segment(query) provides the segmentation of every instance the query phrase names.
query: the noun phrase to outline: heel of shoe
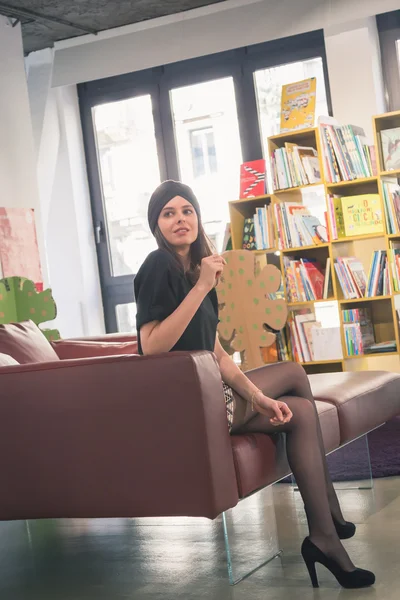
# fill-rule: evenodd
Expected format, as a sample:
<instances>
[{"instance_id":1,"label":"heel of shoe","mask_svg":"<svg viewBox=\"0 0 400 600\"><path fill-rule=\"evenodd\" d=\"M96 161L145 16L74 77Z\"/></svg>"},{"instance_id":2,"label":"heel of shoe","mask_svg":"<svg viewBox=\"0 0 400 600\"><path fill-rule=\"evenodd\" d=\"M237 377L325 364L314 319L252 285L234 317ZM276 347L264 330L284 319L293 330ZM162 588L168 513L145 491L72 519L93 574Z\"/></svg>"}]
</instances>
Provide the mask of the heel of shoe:
<instances>
[{"instance_id":1,"label":"heel of shoe","mask_svg":"<svg viewBox=\"0 0 400 600\"><path fill-rule=\"evenodd\" d=\"M305 562L311 581L313 588L319 588L319 584L316 569L316 563L311 560L305 560Z\"/></svg>"}]
</instances>

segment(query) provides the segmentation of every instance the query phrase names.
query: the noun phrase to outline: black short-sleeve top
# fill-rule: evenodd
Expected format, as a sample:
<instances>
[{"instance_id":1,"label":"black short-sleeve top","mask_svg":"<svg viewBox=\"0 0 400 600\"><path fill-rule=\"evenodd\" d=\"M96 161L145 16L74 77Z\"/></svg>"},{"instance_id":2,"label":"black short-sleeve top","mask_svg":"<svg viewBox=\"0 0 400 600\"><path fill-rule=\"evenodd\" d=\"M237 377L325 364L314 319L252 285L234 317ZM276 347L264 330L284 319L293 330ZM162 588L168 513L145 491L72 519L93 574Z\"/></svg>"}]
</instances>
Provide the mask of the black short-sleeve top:
<instances>
[{"instance_id":1,"label":"black short-sleeve top","mask_svg":"<svg viewBox=\"0 0 400 600\"><path fill-rule=\"evenodd\" d=\"M191 283L176 263L175 258L166 251L160 249L151 253L145 260L135 278L134 283L135 298L137 306L137 313L136 318L139 354L143 354L140 337L140 329L144 324L154 321L163 321L176 310L193 287ZM218 303L216 291L213 289L205 298L181 337L171 351L188 351L205 350L214 351L218 321Z\"/></svg>"}]
</instances>

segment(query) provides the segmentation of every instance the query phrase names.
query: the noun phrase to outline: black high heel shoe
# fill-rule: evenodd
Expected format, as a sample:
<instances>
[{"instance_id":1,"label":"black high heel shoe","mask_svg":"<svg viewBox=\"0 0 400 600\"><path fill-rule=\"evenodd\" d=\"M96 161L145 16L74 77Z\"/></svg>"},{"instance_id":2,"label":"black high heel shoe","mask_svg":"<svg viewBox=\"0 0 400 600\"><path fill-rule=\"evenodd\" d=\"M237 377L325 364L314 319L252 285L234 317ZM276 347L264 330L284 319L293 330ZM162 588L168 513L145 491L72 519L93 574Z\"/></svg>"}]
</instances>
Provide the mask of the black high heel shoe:
<instances>
[{"instance_id":1,"label":"black high heel shoe","mask_svg":"<svg viewBox=\"0 0 400 600\"><path fill-rule=\"evenodd\" d=\"M355 534L356 530L356 527L354 523L346 521L344 525L336 521L334 517L332 516L333 521L337 534L340 539L348 539L352 538Z\"/></svg>"},{"instance_id":2,"label":"black high heel shoe","mask_svg":"<svg viewBox=\"0 0 400 600\"><path fill-rule=\"evenodd\" d=\"M319 563L326 567L336 578L340 585L344 588L348 588L352 589L370 586L375 583L375 574L369 571L357 568L352 571L346 571L341 568L335 560L329 558L307 537L302 543L301 552L309 573L313 587L318 589L319 585L316 570L315 563Z\"/></svg>"}]
</instances>

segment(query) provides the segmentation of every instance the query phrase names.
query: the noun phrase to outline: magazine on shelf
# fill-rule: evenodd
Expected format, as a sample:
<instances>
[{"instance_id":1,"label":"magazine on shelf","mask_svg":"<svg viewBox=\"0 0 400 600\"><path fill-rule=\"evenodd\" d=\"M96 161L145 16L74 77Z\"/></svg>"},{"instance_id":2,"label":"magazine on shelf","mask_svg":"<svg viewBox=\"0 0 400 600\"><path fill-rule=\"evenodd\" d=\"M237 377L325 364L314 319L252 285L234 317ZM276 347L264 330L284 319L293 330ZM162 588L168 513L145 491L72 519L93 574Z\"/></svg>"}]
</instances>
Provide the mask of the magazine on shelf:
<instances>
[{"instance_id":1,"label":"magazine on shelf","mask_svg":"<svg viewBox=\"0 0 400 600\"><path fill-rule=\"evenodd\" d=\"M277 236L280 249L304 247L305 246L317 246L327 241L327 236L326 227L322 224L318 218L311 214L307 207L297 202L277 202L274 206L277 228Z\"/></svg>"},{"instance_id":2,"label":"magazine on shelf","mask_svg":"<svg viewBox=\"0 0 400 600\"><path fill-rule=\"evenodd\" d=\"M289 303L301 302L326 299L329 292L329 266L328 259L325 272L318 261L304 258L298 259L288 256L284 256L284 265L286 281L286 286ZM328 283L326 283L326 272L328 269Z\"/></svg>"},{"instance_id":3,"label":"magazine on shelf","mask_svg":"<svg viewBox=\"0 0 400 600\"><path fill-rule=\"evenodd\" d=\"M274 185L274 189L278 191L290 188L322 183L319 161L317 151L311 147L305 147L290 143L285 143L284 147L273 150L271 157L271 166L273 174Z\"/></svg>"},{"instance_id":4,"label":"magazine on shelf","mask_svg":"<svg viewBox=\"0 0 400 600\"><path fill-rule=\"evenodd\" d=\"M266 161L263 159L243 163L240 168L240 198L248 198L262 196L267 193L266 184Z\"/></svg>"},{"instance_id":5,"label":"magazine on shelf","mask_svg":"<svg viewBox=\"0 0 400 600\"><path fill-rule=\"evenodd\" d=\"M314 357L314 361L324 361L341 360L343 357L343 353L341 339L340 327L314 327L312 330L312 338Z\"/></svg>"},{"instance_id":6,"label":"magazine on shelf","mask_svg":"<svg viewBox=\"0 0 400 600\"><path fill-rule=\"evenodd\" d=\"M397 234L400 230L400 186L396 183L386 181L382 181L383 194L387 232L389 234Z\"/></svg>"},{"instance_id":7,"label":"magazine on shelf","mask_svg":"<svg viewBox=\"0 0 400 600\"><path fill-rule=\"evenodd\" d=\"M375 335L371 317L371 313L369 307L364 308L348 309L342 310L343 323L343 327L346 345L347 356L356 356L364 354L366 349L375 343Z\"/></svg>"},{"instance_id":8,"label":"magazine on shelf","mask_svg":"<svg viewBox=\"0 0 400 600\"><path fill-rule=\"evenodd\" d=\"M319 118L323 156L327 181L331 183L338 183L341 181L348 181L360 178L367 178L377 175L376 153L375 148L371 141L366 137L363 129L353 125L339 125L336 119L328 117Z\"/></svg>"},{"instance_id":9,"label":"magazine on shelf","mask_svg":"<svg viewBox=\"0 0 400 600\"><path fill-rule=\"evenodd\" d=\"M313 127L315 120L316 90L317 79L315 77L282 86L281 105L281 118L280 131L284 132Z\"/></svg>"},{"instance_id":10,"label":"magazine on shelf","mask_svg":"<svg viewBox=\"0 0 400 600\"><path fill-rule=\"evenodd\" d=\"M335 264L335 268L341 289L346 299L353 299L365 297L367 286L367 279L363 265L356 257L337 257Z\"/></svg>"},{"instance_id":11,"label":"magazine on shelf","mask_svg":"<svg viewBox=\"0 0 400 600\"><path fill-rule=\"evenodd\" d=\"M347 237L362 235L366 235L384 232L381 203L379 194L364 194L356 196L348 196L340 198L342 207L345 232Z\"/></svg>"},{"instance_id":12,"label":"magazine on shelf","mask_svg":"<svg viewBox=\"0 0 400 600\"><path fill-rule=\"evenodd\" d=\"M384 130L380 132L382 149L382 163L385 171L396 170L400 170L400 127Z\"/></svg>"},{"instance_id":13,"label":"magazine on shelf","mask_svg":"<svg viewBox=\"0 0 400 600\"><path fill-rule=\"evenodd\" d=\"M274 234L271 210L272 212L271 206L256 207L254 217L249 217L244 219L242 245L242 249L253 250L264 250L272 248L274 245Z\"/></svg>"},{"instance_id":14,"label":"magazine on shelf","mask_svg":"<svg viewBox=\"0 0 400 600\"><path fill-rule=\"evenodd\" d=\"M331 229L332 239L335 240L342 238L346 236L341 197L336 195L328 195L327 199L328 201L328 208L329 218Z\"/></svg>"}]
</instances>

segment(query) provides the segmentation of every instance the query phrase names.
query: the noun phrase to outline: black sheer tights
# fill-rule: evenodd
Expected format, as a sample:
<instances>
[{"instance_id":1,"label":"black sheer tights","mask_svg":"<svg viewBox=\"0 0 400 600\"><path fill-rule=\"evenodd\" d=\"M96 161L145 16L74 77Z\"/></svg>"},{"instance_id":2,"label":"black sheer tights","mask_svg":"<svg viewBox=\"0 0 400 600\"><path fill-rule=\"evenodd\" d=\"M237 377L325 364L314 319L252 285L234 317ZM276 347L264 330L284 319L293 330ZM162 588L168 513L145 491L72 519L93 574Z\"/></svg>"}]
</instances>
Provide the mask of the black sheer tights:
<instances>
[{"instance_id":1,"label":"black sheer tights","mask_svg":"<svg viewBox=\"0 0 400 600\"><path fill-rule=\"evenodd\" d=\"M302 367L294 363L278 363L246 374L267 396L286 402L293 414L291 421L283 426L272 426L266 416L257 413L238 429L234 427L232 433L256 432L269 433L285 432L286 436L286 445L288 461L294 475L305 506L311 540L326 554L337 561L344 570L351 570L355 568L337 535L332 518L332 514L338 522L344 522L339 503L328 472L322 439L322 435L316 408L307 377Z\"/></svg>"}]
</instances>

